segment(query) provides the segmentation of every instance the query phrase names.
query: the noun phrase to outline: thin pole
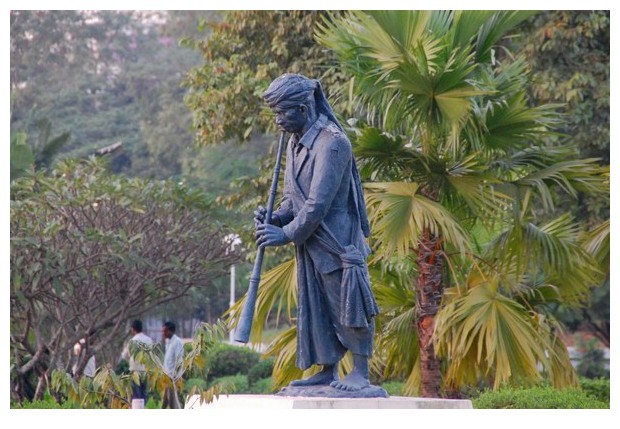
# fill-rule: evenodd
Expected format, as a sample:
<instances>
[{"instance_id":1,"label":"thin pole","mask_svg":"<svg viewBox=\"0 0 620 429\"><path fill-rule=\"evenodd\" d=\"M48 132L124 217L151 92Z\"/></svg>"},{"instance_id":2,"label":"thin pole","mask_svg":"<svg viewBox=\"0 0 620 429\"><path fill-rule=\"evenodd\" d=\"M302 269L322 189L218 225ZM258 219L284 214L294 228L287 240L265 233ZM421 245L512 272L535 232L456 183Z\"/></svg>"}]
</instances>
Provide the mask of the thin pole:
<instances>
[{"instance_id":1,"label":"thin pole","mask_svg":"<svg viewBox=\"0 0 620 429\"><path fill-rule=\"evenodd\" d=\"M236 272L236 268L234 264L232 264L230 270L230 298L229 307L232 308L232 307L235 303L235 294ZM233 326L229 334L229 342L232 343L234 342L234 333L235 329Z\"/></svg>"}]
</instances>

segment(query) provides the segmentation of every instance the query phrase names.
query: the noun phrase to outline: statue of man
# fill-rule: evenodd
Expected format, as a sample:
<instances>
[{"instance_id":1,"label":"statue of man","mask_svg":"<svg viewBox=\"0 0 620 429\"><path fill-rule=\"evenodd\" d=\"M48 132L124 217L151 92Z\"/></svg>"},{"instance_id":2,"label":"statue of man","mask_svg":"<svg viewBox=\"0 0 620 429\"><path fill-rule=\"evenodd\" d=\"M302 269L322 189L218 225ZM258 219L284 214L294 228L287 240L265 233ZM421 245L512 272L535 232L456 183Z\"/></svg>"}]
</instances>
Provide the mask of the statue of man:
<instances>
[{"instance_id":1,"label":"statue of man","mask_svg":"<svg viewBox=\"0 0 620 429\"><path fill-rule=\"evenodd\" d=\"M368 360L372 352L374 328L374 316L378 314L378 308L370 287L366 258L370 252L366 239L370 233L360 179L352 153L351 144L326 99L319 81L297 74L284 74L273 81L263 96L276 115L276 124L281 130L291 134L286 153L286 165L282 203L272 216L271 224L264 224L265 209L260 207L255 213L257 244L262 247L283 245L293 241L296 251L298 291L297 346L296 364L302 371L314 365L322 365L321 371L309 378L292 381L291 386L329 385L340 390L357 391L369 386ZM354 369L342 379L338 379L338 363L348 349L353 353Z\"/></svg>"}]
</instances>

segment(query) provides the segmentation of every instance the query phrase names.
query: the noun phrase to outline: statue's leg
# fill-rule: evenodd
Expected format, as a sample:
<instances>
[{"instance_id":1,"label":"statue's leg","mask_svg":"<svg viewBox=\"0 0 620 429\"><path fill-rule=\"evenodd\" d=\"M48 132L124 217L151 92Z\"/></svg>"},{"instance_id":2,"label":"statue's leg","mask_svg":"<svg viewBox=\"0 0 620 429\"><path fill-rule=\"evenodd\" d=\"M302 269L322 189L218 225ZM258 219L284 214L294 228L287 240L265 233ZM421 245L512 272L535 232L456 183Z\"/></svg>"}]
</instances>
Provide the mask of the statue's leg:
<instances>
[{"instance_id":1,"label":"statue's leg","mask_svg":"<svg viewBox=\"0 0 620 429\"><path fill-rule=\"evenodd\" d=\"M337 364L333 365L324 365L322 369L319 373L313 375L305 379L295 380L290 383L290 386L301 386L324 385L328 385L338 379L338 373Z\"/></svg>"},{"instance_id":2,"label":"statue's leg","mask_svg":"<svg viewBox=\"0 0 620 429\"><path fill-rule=\"evenodd\" d=\"M348 391L358 391L370 385L368 374L368 357L357 354L353 354L354 367L352 371L342 379L333 381L330 385L335 388Z\"/></svg>"}]
</instances>

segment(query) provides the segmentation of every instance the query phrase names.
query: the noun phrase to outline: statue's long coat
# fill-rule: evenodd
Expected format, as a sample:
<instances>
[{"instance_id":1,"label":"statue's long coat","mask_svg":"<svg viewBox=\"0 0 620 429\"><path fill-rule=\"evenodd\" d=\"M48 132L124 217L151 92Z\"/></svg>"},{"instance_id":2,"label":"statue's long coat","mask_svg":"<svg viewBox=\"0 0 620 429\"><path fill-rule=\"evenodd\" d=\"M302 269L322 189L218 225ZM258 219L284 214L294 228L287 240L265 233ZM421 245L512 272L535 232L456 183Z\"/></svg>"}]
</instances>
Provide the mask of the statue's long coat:
<instances>
[{"instance_id":1,"label":"statue's long coat","mask_svg":"<svg viewBox=\"0 0 620 429\"><path fill-rule=\"evenodd\" d=\"M287 237L293 241L296 247L298 290L297 347L297 366L303 370L314 364L333 364L339 361L347 350L366 356L371 356L374 325L373 317L378 311L369 283L366 258L370 250L362 233L360 207L365 208L359 201L362 196L352 168L353 157L350 142L340 129L323 114L297 143L292 136L287 148L285 177L282 203L274 215L280 222Z\"/></svg>"}]
</instances>

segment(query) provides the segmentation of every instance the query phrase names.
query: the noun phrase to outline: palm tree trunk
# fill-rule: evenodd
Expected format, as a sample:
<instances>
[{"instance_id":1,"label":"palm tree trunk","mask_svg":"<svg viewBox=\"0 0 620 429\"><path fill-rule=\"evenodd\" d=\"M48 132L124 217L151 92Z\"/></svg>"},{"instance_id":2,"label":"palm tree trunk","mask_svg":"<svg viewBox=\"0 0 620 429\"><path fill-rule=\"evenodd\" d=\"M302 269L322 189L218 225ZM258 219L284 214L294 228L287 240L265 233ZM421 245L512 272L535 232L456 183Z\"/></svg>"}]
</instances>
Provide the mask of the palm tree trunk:
<instances>
[{"instance_id":1,"label":"palm tree trunk","mask_svg":"<svg viewBox=\"0 0 620 429\"><path fill-rule=\"evenodd\" d=\"M445 260L440 237L433 235L430 230L425 229L416 251L417 255L418 275L416 282L416 320L420 350L421 376L421 397L440 397L441 378L440 361L435 354L434 347L432 340L434 328L434 322L443 294L444 287L443 280L443 272Z\"/></svg>"}]
</instances>

